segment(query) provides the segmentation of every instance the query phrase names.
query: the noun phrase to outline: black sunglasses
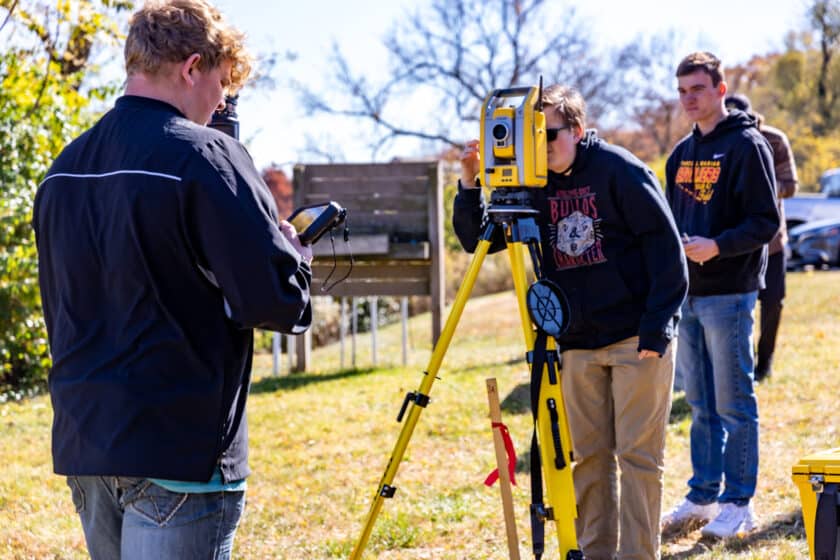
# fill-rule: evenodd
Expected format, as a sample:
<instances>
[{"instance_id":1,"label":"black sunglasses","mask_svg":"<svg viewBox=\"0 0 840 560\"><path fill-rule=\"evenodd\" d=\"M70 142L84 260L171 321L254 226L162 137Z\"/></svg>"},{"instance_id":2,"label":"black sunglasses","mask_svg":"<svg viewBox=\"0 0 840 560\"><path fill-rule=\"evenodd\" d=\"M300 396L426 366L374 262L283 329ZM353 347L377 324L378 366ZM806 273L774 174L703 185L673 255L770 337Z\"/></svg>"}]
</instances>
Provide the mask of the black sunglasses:
<instances>
[{"instance_id":1,"label":"black sunglasses","mask_svg":"<svg viewBox=\"0 0 840 560\"><path fill-rule=\"evenodd\" d=\"M546 138L548 143L555 141L560 131L572 128L568 125L556 128L546 128Z\"/></svg>"}]
</instances>

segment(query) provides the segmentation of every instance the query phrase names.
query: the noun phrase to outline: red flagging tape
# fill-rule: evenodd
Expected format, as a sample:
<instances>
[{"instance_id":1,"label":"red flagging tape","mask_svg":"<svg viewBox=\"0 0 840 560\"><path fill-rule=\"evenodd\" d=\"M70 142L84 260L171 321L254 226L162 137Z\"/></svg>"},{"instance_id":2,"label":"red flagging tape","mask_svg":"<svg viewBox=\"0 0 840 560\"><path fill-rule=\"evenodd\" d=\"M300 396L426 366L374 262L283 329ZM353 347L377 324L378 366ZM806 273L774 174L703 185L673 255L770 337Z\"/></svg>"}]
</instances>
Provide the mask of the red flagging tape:
<instances>
[{"instance_id":1,"label":"red flagging tape","mask_svg":"<svg viewBox=\"0 0 840 560\"><path fill-rule=\"evenodd\" d=\"M507 427L505 424L493 422L491 427L500 429L501 433L503 439L508 460L508 468L510 480L513 485L516 485L515 476L515 469L517 460L514 446ZM483 483L487 486L492 486L499 478L498 468L492 471L487 477Z\"/></svg>"}]
</instances>

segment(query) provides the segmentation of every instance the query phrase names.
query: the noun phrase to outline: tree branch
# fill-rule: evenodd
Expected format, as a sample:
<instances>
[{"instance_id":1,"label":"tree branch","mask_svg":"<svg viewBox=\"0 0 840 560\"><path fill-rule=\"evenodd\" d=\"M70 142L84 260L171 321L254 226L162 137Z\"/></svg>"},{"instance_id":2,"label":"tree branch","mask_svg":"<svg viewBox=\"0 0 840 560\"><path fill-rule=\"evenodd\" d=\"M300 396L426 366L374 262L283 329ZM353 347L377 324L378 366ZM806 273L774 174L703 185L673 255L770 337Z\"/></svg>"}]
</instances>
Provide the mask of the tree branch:
<instances>
[{"instance_id":1,"label":"tree branch","mask_svg":"<svg viewBox=\"0 0 840 560\"><path fill-rule=\"evenodd\" d=\"M461 143L447 129L457 130L462 123L478 121L481 104L489 91L537 81L541 69L551 68L550 78L581 88L593 114L598 114L613 100L607 86L613 80L612 69L603 70L597 59L587 34L579 28L572 9L566 9L562 29L552 29L543 14L547 4L544 0L502 0L490 3L480 0L434 0L430 7L396 23L382 42L389 56L390 76L384 83L375 84L363 74L355 74L336 44L331 63L338 87L327 97L299 84L295 86L310 112L336 115L372 122L376 129L375 149L380 149L395 138L408 137L459 147ZM417 94L418 88L422 88L424 98L439 106L434 118L436 131L409 124L410 112L397 109L407 96Z\"/></svg>"},{"instance_id":2,"label":"tree branch","mask_svg":"<svg viewBox=\"0 0 840 560\"><path fill-rule=\"evenodd\" d=\"M8 12L2 24L0 24L0 32L4 28L9 21L10 21L14 11L18 3L18 0L14 0L12 4L8 9Z\"/></svg>"}]
</instances>

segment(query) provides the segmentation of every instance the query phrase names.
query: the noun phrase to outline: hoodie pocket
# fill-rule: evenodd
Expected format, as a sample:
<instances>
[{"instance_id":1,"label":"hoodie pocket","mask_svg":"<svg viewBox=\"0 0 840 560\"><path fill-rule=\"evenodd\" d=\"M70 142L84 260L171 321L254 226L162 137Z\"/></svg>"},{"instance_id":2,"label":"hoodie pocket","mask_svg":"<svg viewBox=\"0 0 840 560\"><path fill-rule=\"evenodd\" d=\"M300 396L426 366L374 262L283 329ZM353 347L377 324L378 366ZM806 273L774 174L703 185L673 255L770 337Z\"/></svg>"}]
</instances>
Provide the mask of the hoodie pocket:
<instances>
[{"instance_id":1,"label":"hoodie pocket","mask_svg":"<svg viewBox=\"0 0 840 560\"><path fill-rule=\"evenodd\" d=\"M622 271L633 272L617 261L609 261L591 269L587 284L587 294L584 299L586 323L592 335L614 332L624 330L630 327L632 322L638 322L639 298L635 296L631 288L624 278Z\"/></svg>"}]
</instances>

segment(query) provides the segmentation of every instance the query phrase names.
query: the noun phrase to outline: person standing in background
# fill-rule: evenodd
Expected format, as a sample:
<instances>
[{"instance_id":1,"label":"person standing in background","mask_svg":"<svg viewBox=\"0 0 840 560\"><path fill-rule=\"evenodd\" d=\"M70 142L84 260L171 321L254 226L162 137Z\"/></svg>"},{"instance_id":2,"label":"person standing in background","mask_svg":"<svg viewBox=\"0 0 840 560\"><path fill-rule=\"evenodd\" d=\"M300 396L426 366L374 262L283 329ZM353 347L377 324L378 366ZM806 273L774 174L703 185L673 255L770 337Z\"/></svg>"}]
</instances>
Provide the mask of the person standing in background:
<instances>
[{"instance_id":1,"label":"person standing in background","mask_svg":"<svg viewBox=\"0 0 840 560\"><path fill-rule=\"evenodd\" d=\"M693 475L687 482L689 490L683 501L662 518L663 530L693 520L709 522L702 530L703 536L728 537L754 530L755 520L751 502L756 490L759 459L759 428L758 405L753 385L754 357L752 329L758 290L763 289L767 257L766 245L779 229L772 154L753 117L741 111L727 112L724 104L727 88L720 59L708 52L695 52L683 58L676 70L680 102L688 117L695 123L691 133L677 143L666 164L666 194L677 226L682 235L689 269L688 297L682 307L676 367L684 374L685 396L692 410L690 441Z\"/></svg>"},{"instance_id":2,"label":"person standing in background","mask_svg":"<svg viewBox=\"0 0 840 560\"><path fill-rule=\"evenodd\" d=\"M760 132L770 144L772 150L777 189L777 207L780 217L780 228L770 243L767 270L765 275L766 287L759 291L758 299L760 303L760 334L757 346L757 356L754 379L759 382L772 376L772 364L778 330L780 323L786 288L785 280L786 262L784 247L787 240L787 234L782 199L794 196L798 188L797 172L793 153L788 138L785 133L774 127L765 124L763 115L752 111L750 100L744 94L733 94L726 97L725 105L728 110L739 110L752 115L756 118Z\"/></svg>"}]
</instances>

